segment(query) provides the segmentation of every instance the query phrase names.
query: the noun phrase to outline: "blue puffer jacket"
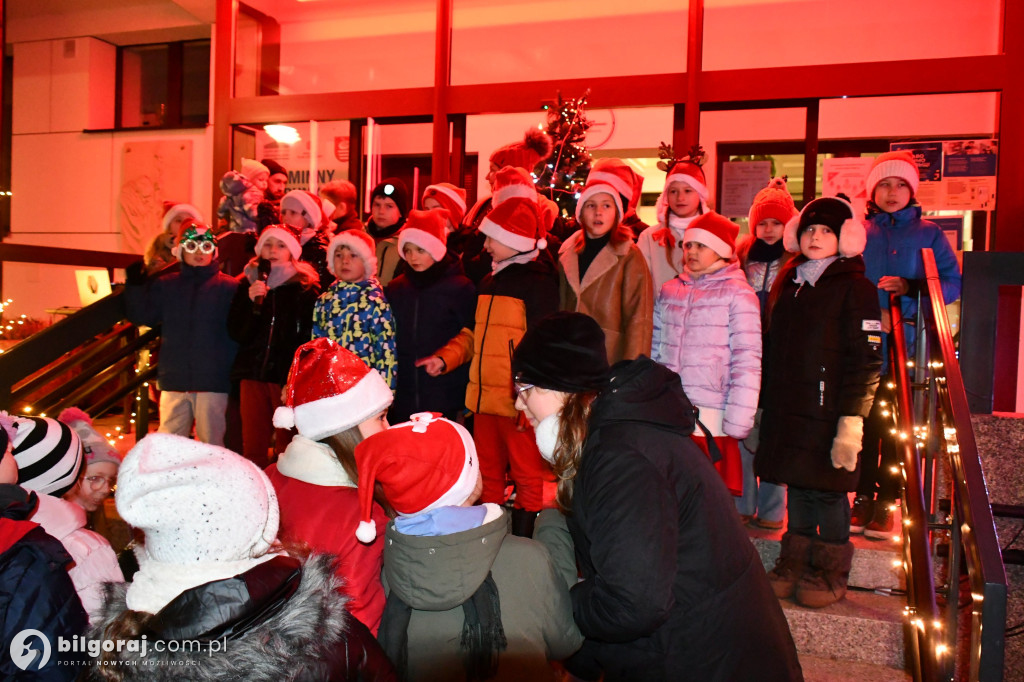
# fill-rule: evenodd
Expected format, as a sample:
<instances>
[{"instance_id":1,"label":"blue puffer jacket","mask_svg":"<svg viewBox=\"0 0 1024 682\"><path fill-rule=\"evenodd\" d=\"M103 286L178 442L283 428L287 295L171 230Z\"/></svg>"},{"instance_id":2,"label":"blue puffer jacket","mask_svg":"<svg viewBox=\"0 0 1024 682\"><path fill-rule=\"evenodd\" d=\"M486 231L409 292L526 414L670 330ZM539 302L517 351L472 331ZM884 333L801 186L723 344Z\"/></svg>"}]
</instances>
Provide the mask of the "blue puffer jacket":
<instances>
[{"instance_id":1,"label":"blue puffer jacket","mask_svg":"<svg viewBox=\"0 0 1024 682\"><path fill-rule=\"evenodd\" d=\"M892 214L871 209L867 222L867 241L863 256L865 263L865 276L876 286L882 276L898 276L907 280L910 287L907 295L901 297L901 308L905 320L912 322L917 311L917 295L919 291L927 296L921 249L930 248L934 253L944 299L947 304L959 299L961 291L961 270L954 251L945 235L935 223L921 219L922 208L914 203ZM908 352L912 352L916 330L908 324L905 328ZM881 310L888 310L889 292L878 289L878 299ZM883 375L888 370L888 363L883 361ZM883 359L888 357L883 346Z\"/></svg>"},{"instance_id":2,"label":"blue puffer jacket","mask_svg":"<svg viewBox=\"0 0 1024 682\"><path fill-rule=\"evenodd\" d=\"M182 264L180 271L147 281L144 285L127 285L124 292L129 320L138 325L162 326L162 339L159 363L159 385L162 390L185 392L207 392L228 393L230 389L230 372L236 356L238 344L229 336L227 321L233 298L239 287L238 280L219 272L219 263L215 260L207 266L195 267Z\"/></svg>"},{"instance_id":3,"label":"blue puffer jacket","mask_svg":"<svg viewBox=\"0 0 1024 682\"><path fill-rule=\"evenodd\" d=\"M746 438L752 426L760 389L762 345L759 302L736 262L695 279L686 271L664 285L655 305L652 358L680 375L685 393L694 405L705 409L700 418L710 429L734 438ZM724 410L720 428L710 410Z\"/></svg>"},{"instance_id":4,"label":"blue puffer jacket","mask_svg":"<svg viewBox=\"0 0 1024 682\"><path fill-rule=\"evenodd\" d=\"M48 535L36 524L26 520L33 512L37 502L35 495L15 485L4 484L0 486L0 595L0 621L3 625L0 647L4 653L0 665L0 679L74 680L83 661L75 661L80 654L61 652L58 646L58 635L67 640L84 633L89 621L66 570L72 560L59 541ZM24 629L39 630L50 643L50 657L40 671L38 665L42 644L37 636L28 637L18 649L19 655L29 648L38 651L36 660L29 662L25 671L15 665L10 655L12 641Z\"/></svg>"}]
</instances>

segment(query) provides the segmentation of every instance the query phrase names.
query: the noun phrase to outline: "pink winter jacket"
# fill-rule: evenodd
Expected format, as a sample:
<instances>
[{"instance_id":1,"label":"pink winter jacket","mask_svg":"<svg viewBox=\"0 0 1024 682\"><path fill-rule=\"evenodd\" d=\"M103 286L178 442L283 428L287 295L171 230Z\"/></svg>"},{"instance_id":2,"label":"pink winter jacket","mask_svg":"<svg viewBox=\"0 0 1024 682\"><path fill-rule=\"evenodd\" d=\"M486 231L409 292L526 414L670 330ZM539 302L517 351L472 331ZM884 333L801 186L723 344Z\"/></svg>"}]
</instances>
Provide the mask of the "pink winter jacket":
<instances>
[{"instance_id":1,"label":"pink winter jacket","mask_svg":"<svg viewBox=\"0 0 1024 682\"><path fill-rule=\"evenodd\" d=\"M85 529L86 519L85 510L77 504L63 499L37 492L39 500L38 507L30 520L37 523L49 534L61 542L74 561L68 572L84 608L91 619L103 604L102 585L106 582L124 582L124 578L112 548L108 541L96 532Z\"/></svg>"},{"instance_id":2,"label":"pink winter jacket","mask_svg":"<svg viewBox=\"0 0 1024 682\"><path fill-rule=\"evenodd\" d=\"M737 263L733 262L718 270L695 279L686 271L665 283L655 303L652 358L680 375L685 393L693 404L708 411L723 411L720 428L725 435L739 439L746 438L753 424L760 388L762 342L758 300ZM707 424L714 431L719 430Z\"/></svg>"}]
</instances>

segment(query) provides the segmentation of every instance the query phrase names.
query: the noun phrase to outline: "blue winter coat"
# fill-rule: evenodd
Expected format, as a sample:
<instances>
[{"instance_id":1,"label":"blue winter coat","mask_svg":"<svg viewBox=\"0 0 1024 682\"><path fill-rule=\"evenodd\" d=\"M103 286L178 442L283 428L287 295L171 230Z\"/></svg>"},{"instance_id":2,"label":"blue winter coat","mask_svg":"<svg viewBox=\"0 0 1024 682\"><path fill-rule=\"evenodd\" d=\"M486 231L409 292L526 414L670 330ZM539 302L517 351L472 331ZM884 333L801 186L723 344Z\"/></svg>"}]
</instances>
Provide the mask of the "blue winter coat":
<instances>
[{"instance_id":1,"label":"blue winter coat","mask_svg":"<svg viewBox=\"0 0 1024 682\"><path fill-rule=\"evenodd\" d=\"M0 488L0 596L0 622L3 626L0 646L4 654L0 663L0 679L74 680L82 663L76 660L80 655L58 650L58 635L68 640L84 633L89 622L66 568L72 561L60 542L44 532L38 525L26 520L33 512L37 502L34 494L12 484L2 484ZM42 669L37 668L39 659L29 662L25 671L16 666L10 655L12 641L24 629L39 630L50 643L50 657ZM36 635L25 639L19 653L29 647L41 653L42 643Z\"/></svg>"},{"instance_id":2,"label":"blue winter coat","mask_svg":"<svg viewBox=\"0 0 1024 682\"><path fill-rule=\"evenodd\" d=\"M147 282L143 285L127 285L124 292L129 320L138 325L162 326L162 339L159 362L159 385L162 390L182 392L207 392L228 393L230 389L230 372L236 356L238 345L229 335L227 321L233 298L239 286L238 281L219 271L219 264L216 260L206 266L196 267L182 264L181 270Z\"/></svg>"}]
</instances>

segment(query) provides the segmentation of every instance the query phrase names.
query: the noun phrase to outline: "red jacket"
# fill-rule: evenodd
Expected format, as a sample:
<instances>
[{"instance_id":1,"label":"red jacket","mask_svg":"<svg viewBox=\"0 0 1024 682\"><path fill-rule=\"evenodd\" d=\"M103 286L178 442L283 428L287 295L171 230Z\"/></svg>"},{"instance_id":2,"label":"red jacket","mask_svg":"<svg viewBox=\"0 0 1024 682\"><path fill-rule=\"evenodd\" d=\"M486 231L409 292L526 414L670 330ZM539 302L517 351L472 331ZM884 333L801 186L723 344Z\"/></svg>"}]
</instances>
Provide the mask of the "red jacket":
<instances>
[{"instance_id":1,"label":"red jacket","mask_svg":"<svg viewBox=\"0 0 1024 682\"><path fill-rule=\"evenodd\" d=\"M348 605L349 612L367 626L376 637L386 599L380 578L382 568L383 536L388 520L382 508L374 502L372 517L377 527L377 538L372 544L362 544L355 536L360 514L356 484L350 480L332 451L325 445L296 435L276 464L271 465L266 471L277 493L280 509L280 538L282 542L306 545L316 552L336 555L339 560L337 571L345 583L345 592L350 598Z\"/></svg>"}]
</instances>

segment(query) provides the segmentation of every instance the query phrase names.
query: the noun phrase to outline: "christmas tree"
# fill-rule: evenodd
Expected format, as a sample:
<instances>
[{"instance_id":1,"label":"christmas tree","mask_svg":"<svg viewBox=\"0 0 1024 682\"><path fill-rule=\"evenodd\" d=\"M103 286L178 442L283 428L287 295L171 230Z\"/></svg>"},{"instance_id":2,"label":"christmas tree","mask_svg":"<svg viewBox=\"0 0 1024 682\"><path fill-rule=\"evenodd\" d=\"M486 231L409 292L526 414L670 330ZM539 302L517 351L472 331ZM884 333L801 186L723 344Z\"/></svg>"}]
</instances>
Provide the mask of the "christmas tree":
<instances>
[{"instance_id":1,"label":"christmas tree","mask_svg":"<svg viewBox=\"0 0 1024 682\"><path fill-rule=\"evenodd\" d=\"M543 108L547 111L547 125L546 132L552 142L551 155L543 162L541 174L534 174L536 186L539 192L557 203L563 217L574 216L579 193L584 185L591 166L591 156L584 143L587 131L593 122L587 118L584 111L589 90L579 99L564 100L559 92L557 103L545 104Z\"/></svg>"}]
</instances>

